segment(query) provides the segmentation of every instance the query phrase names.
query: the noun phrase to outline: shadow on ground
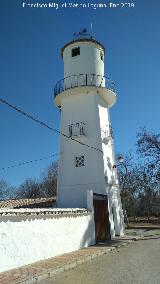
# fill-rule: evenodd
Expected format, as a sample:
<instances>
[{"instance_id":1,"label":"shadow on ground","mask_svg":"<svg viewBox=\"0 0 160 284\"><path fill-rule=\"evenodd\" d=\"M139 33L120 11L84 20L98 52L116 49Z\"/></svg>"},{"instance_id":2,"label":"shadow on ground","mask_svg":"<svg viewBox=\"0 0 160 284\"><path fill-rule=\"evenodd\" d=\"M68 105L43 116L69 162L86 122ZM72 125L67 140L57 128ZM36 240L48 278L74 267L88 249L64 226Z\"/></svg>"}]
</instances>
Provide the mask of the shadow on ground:
<instances>
[{"instance_id":1,"label":"shadow on ground","mask_svg":"<svg viewBox=\"0 0 160 284\"><path fill-rule=\"evenodd\" d=\"M149 236L146 236L141 239L144 240L146 241L147 240L155 240L153 239L157 240L155 239L160 239L160 235L159 233L159 237L154 237L153 235Z\"/></svg>"},{"instance_id":2,"label":"shadow on ground","mask_svg":"<svg viewBox=\"0 0 160 284\"><path fill-rule=\"evenodd\" d=\"M155 226L148 226L146 225L142 226L144 225L140 226L136 225L138 226L129 226L128 230L129 229L139 229L148 231L153 230L160 230L160 226L159 225Z\"/></svg>"},{"instance_id":3,"label":"shadow on ground","mask_svg":"<svg viewBox=\"0 0 160 284\"><path fill-rule=\"evenodd\" d=\"M102 242L100 242L93 246L96 247L112 247L113 245L113 247L120 244L125 242L126 241L131 241L131 239L127 238L123 239L125 240L113 240Z\"/></svg>"}]
</instances>

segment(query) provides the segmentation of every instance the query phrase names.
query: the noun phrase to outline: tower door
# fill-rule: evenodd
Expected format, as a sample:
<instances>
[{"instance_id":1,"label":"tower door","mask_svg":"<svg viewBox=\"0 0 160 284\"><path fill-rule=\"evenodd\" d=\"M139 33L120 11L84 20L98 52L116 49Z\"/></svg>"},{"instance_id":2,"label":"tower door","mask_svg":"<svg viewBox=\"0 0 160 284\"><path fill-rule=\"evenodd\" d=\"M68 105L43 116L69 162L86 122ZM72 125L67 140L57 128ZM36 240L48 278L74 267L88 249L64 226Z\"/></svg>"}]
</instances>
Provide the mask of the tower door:
<instances>
[{"instance_id":1,"label":"tower door","mask_svg":"<svg viewBox=\"0 0 160 284\"><path fill-rule=\"evenodd\" d=\"M108 200L106 195L104 195L94 194L93 197L94 212L95 230L96 243L103 241L110 240L110 224L109 219L108 204Z\"/></svg>"}]
</instances>

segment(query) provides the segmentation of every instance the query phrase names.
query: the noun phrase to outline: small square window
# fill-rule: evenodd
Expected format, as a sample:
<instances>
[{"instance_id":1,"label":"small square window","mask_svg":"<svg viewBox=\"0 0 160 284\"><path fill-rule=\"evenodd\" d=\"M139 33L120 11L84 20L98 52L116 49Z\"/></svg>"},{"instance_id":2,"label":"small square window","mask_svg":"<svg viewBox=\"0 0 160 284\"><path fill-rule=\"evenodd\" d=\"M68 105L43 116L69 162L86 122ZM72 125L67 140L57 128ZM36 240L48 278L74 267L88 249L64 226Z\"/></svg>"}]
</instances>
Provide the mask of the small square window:
<instances>
[{"instance_id":1,"label":"small square window","mask_svg":"<svg viewBox=\"0 0 160 284\"><path fill-rule=\"evenodd\" d=\"M78 167L84 166L84 156L79 156L81 157L75 157L75 166Z\"/></svg>"},{"instance_id":2,"label":"small square window","mask_svg":"<svg viewBox=\"0 0 160 284\"><path fill-rule=\"evenodd\" d=\"M78 48L73 48L72 51L72 57L74 57L80 55L80 47L76 47Z\"/></svg>"}]
</instances>

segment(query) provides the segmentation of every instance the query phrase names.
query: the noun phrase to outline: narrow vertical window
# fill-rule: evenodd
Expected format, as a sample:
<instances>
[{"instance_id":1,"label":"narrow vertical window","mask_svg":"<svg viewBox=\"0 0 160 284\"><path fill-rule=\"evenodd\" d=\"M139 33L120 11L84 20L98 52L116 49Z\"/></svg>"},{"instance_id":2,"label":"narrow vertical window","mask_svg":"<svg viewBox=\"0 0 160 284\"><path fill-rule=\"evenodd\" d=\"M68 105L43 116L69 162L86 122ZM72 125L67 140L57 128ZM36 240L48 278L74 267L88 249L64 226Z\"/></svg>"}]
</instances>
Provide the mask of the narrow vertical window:
<instances>
[{"instance_id":1,"label":"narrow vertical window","mask_svg":"<svg viewBox=\"0 0 160 284\"><path fill-rule=\"evenodd\" d=\"M100 58L104 63L104 56L103 52L100 52Z\"/></svg>"}]
</instances>

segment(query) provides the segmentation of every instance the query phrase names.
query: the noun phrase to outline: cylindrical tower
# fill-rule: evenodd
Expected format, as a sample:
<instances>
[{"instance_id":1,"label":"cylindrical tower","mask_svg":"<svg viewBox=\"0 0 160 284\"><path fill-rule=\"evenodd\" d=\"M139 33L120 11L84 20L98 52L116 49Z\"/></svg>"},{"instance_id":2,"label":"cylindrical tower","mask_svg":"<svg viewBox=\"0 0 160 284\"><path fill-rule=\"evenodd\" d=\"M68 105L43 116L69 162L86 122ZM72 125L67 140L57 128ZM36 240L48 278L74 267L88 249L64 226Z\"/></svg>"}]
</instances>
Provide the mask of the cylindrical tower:
<instances>
[{"instance_id":1,"label":"cylindrical tower","mask_svg":"<svg viewBox=\"0 0 160 284\"><path fill-rule=\"evenodd\" d=\"M98 41L91 39L78 39L67 44L62 48L61 53L64 63L64 77L66 77L81 74L95 74L99 75L104 76L104 60L105 50L102 44L101 45Z\"/></svg>"},{"instance_id":2,"label":"cylindrical tower","mask_svg":"<svg viewBox=\"0 0 160 284\"><path fill-rule=\"evenodd\" d=\"M103 98L105 102L107 107L111 107L115 102L116 100L114 83L108 78L104 76L104 63L105 49L102 44L95 40L91 38L80 38L65 45L61 50L61 56L63 60L64 64L64 78L57 83L54 90L55 94L55 104L59 107L61 107L61 97L63 97L65 90L65 96L73 94L75 96L75 87L86 87L85 89L83 88L83 94L86 90L87 93L93 90L93 89L87 87L95 87L94 90ZM82 91L82 89L76 90L76 93ZM68 90L70 92L66 92Z\"/></svg>"},{"instance_id":3,"label":"cylindrical tower","mask_svg":"<svg viewBox=\"0 0 160 284\"><path fill-rule=\"evenodd\" d=\"M58 207L88 207L88 193L92 191L94 196L101 196L108 201L106 202L109 214L110 230L112 237L114 234L114 228L116 228L116 233L119 234L123 232L123 224L121 216L121 206L116 169L114 163L114 156L113 141L111 133L111 128L108 109L116 103L116 94L113 82L108 78L104 76L104 63L105 49L101 43L89 36L87 38L81 34L80 38L70 42L61 49L61 56L64 62L64 78L55 85L54 94L54 104L61 109L61 122L60 129L62 134L60 138L60 153L57 192L57 203ZM114 219L112 212L115 212ZM116 221L115 226L113 219Z\"/></svg>"}]
</instances>

